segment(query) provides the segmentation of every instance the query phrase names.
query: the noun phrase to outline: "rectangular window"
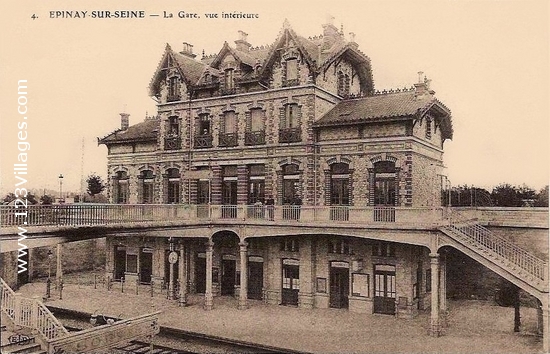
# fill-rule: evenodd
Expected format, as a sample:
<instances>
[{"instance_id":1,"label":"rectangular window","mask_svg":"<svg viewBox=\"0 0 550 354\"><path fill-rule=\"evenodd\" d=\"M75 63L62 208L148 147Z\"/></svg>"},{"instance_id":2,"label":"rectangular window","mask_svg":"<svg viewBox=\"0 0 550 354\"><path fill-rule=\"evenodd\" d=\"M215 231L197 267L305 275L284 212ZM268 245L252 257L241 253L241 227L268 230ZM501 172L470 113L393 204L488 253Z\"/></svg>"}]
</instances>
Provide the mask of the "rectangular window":
<instances>
[{"instance_id":1,"label":"rectangular window","mask_svg":"<svg viewBox=\"0 0 550 354\"><path fill-rule=\"evenodd\" d=\"M234 70L232 69L226 69L224 73L224 79L225 89L233 89L234 87Z\"/></svg>"},{"instance_id":2,"label":"rectangular window","mask_svg":"<svg viewBox=\"0 0 550 354\"><path fill-rule=\"evenodd\" d=\"M168 203L174 204L180 202L180 183L179 179L172 179L168 181Z\"/></svg>"},{"instance_id":3,"label":"rectangular window","mask_svg":"<svg viewBox=\"0 0 550 354\"><path fill-rule=\"evenodd\" d=\"M127 254L126 261L126 272L129 273L137 273L138 271L138 255L136 254Z\"/></svg>"},{"instance_id":4,"label":"rectangular window","mask_svg":"<svg viewBox=\"0 0 550 354\"><path fill-rule=\"evenodd\" d=\"M170 117L169 120L168 132L168 136L179 136L179 121L178 117Z\"/></svg>"},{"instance_id":5,"label":"rectangular window","mask_svg":"<svg viewBox=\"0 0 550 354\"><path fill-rule=\"evenodd\" d=\"M373 256L388 257L395 257L395 244L390 242L379 242L374 244L372 248L373 252Z\"/></svg>"},{"instance_id":6,"label":"rectangular window","mask_svg":"<svg viewBox=\"0 0 550 354\"><path fill-rule=\"evenodd\" d=\"M291 238L286 238L281 241L280 248L281 251L298 252L299 250L299 242L297 239Z\"/></svg>"},{"instance_id":7,"label":"rectangular window","mask_svg":"<svg viewBox=\"0 0 550 354\"><path fill-rule=\"evenodd\" d=\"M426 117L426 139L431 139L432 133L432 119L430 117Z\"/></svg>"},{"instance_id":8,"label":"rectangular window","mask_svg":"<svg viewBox=\"0 0 550 354\"><path fill-rule=\"evenodd\" d=\"M143 184L143 188L142 203L145 204L149 204L153 203L153 182L151 181L144 181Z\"/></svg>"},{"instance_id":9,"label":"rectangular window","mask_svg":"<svg viewBox=\"0 0 550 354\"><path fill-rule=\"evenodd\" d=\"M210 133L210 116L208 113L204 113L199 115L199 124L198 128L199 130L199 135L209 135Z\"/></svg>"},{"instance_id":10,"label":"rectangular window","mask_svg":"<svg viewBox=\"0 0 550 354\"><path fill-rule=\"evenodd\" d=\"M255 132L259 131L263 131L265 130L263 109L251 109L250 112L250 120L251 118L250 127L250 131Z\"/></svg>"},{"instance_id":11,"label":"rectangular window","mask_svg":"<svg viewBox=\"0 0 550 354\"><path fill-rule=\"evenodd\" d=\"M228 111L224 113L223 122L223 127L222 125L223 133L229 134L234 133L235 133L237 124L236 119L236 115L234 111Z\"/></svg>"}]
</instances>

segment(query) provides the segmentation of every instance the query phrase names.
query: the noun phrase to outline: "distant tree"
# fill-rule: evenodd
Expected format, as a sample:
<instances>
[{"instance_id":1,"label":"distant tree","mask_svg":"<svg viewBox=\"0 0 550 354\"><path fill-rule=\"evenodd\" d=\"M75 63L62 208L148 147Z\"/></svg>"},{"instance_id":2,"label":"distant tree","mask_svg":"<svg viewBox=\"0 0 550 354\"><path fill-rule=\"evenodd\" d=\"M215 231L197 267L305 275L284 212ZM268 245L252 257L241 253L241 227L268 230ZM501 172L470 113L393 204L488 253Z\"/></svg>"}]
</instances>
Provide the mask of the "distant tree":
<instances>
[{"instance_id":1,"label":"distant tree","mask_svg":"<svg viewBox=\"0 0 550 354\"><path fill-rule=\"evenodd\" d=\"M45 205L49 205L53 204L54 200L54 198L52 196L48 195L44 195L40 197L40 204Z\"/></svg>"},{"instance_id":2,"label":"distant tree","mask_svg":"<svg viewBox=\"0 0 550 354\"><path fill-rule=\"evenodd\" d=\"M506 183L502 183L492 189L491 196L493 201L496 206L505 207L518 207L522 206L522 198L518 188ZM527 191L524 192L527 193Z\"/></svg>"},{"instance_id":3,"label":"distant tree","mask_svg":"<svg viewBox=\"0 0 550 354\"><path fill-rule=\"evenodd\" d=\"M18 199L17 198L14 193L8 193L3 199L3 203L6 204L7 204L16 199Z\"/></svg>"},{"instance_id":4,"label":"distant tree","mask_svg":"<svg viewBox=\"0 0 550 354\"><path fill-rule=\"evenodd\" d=\"M451 205L456 207L459 206L489 206L493 205L490 193L486 190L482 188L478 187L463 185L464 186L453 187L451 190ZM447 205L448 195L444 195L443 198L444 204L442 205Z\"/></svg>"},{"instance_id":5,"label":"distant tree","mask_svg":"<svg viewBox=\"0 0 550 354\"><path fill-rule=\"evenodd\" d=\"M93 196L101 193L106 187L101 177L94 173L88 176L86 181L88 185L87 189L87 193L91 196L93 197Z\"/></svg>"},{"instance_id":6,"label":"distant tree","mask_svg":"<svg viewBox=\"0 0 550 354\"><path fill-rule=\"evenodd\" d=\"M535 199L534 206L539 207L548 207L549 205L549 186L547 185L544 187L536 194Z\"/></svg>"},{"instance_id":7,"label":"distant tree","mask_svg":"<svg viewBox=\"0 0 550 354\"><path fill-rule=\"evenodd\" d=\"M27 193L26 198L24 197L20 197L20 199L26 199L28 204L32 205L33 204L37 204L38 202L35 196L31 193ZM3 204L7 204L17 199L17 196L13 193L9 192L3 199Z\"/></svg>"}]
</instances>

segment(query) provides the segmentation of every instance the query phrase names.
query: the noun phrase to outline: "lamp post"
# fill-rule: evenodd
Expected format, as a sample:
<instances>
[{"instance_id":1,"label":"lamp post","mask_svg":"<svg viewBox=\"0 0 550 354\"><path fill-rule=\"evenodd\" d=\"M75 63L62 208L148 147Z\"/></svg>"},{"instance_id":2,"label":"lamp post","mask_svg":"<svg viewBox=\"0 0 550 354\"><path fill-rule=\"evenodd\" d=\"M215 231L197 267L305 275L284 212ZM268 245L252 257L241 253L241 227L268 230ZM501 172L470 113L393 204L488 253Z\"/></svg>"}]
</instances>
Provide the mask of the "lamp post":
<instances>
[{"instance_id":1,"label":"lamp post","mask_svg":"<svg viewBox=\"0 0 550 354\"><path fill-rule=\"evenodd\" d=\"M63 199L62 194L62 185L63 175L61 174L58 176L59 180L59 201L61 204Z\"/></svg>"},{"instance_id":2,"label":"lamp post","mask_svg":"<svg viewBox=\"0 0 550 354\"><path fill-rule=\"evenodd\" d=\"M53 258L53 254L51 250L51 248L48 252L47 256L48 258L48 276L47 280L46 297L47 298L49 299L51 296L51 259Z\"/></svg>"}]
</instances>

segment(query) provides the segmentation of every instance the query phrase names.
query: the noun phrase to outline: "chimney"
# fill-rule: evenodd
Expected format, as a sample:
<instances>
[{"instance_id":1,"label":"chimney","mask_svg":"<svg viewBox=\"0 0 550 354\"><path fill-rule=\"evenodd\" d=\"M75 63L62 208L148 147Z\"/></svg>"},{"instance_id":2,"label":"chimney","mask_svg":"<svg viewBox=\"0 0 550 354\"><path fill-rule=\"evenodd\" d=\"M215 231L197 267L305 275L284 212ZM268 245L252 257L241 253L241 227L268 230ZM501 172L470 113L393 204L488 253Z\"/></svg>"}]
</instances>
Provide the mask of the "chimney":
<instances>
[{"instance_id":1,"label":"chimney","mask_svg":"<svg viewBox=\"0 0 550 354\"><path fill-rule=\"evenodd\" d=\"M349 34L350 38L349 42L350 46L351 46L355 49L359 48L358 47L358 43L355 41L356 35L354 32L350 32Z\"/></svg>"},{"instance_id":2,"label":"chimney","mask_svg":"<svg viewBox=\"0 0 550 354\"><path fill-rule=\"evenodd\" d=\"M120 113L121 119L121 130L125 131L128 129L129 125L129 118L130 114L126 113Z\"/></svg>"},{"instance_id":3,"label":"chimney","mask_svg":"<svg viewBox=\"0 0 550 354\"><path fill-rule=\"evenodd\" d=\"M334 17L328 14L327 19L327 23L326 23L322 25L323 29L322 50L326 50L330 49L337 39L341 36L338 29L334 25L333 23Z\"/></svg>"},{"instance_id":4,"label":"chimney","mask_svg":"<svg viewBox=\"0 0 550 354\"><path fill-rule=\"evenodd\" d=\"M248 41L247 43L247 38L248 34L241 30L238 31L239 35L239 39L234 42L236 45L236 49L242 51L249 51L251 45Z\"/></svg>"},{"instance_id":5,"label":"chimney","mask_svg":"<svg viewBox=\"0 0 550 354\"><path fill-rule=\"evenodd\" d=\"M418 71L418 83L414 84L415 90L415 97L421 97L429 93L428 84L427 86L427 81L422 71Z\"/></svg>"},{"instance_id":6,"label":"chimney","mask_svg":"<svg viewBox=\"0 0 550 354\"><path fill-rule=\"evenodd\" d=\"M183 42L183 50L179 53L185 56L189 57L193 59L196 57L196 54L193 54L193 45L186 42Z\"/></svg>"}]
</instances>

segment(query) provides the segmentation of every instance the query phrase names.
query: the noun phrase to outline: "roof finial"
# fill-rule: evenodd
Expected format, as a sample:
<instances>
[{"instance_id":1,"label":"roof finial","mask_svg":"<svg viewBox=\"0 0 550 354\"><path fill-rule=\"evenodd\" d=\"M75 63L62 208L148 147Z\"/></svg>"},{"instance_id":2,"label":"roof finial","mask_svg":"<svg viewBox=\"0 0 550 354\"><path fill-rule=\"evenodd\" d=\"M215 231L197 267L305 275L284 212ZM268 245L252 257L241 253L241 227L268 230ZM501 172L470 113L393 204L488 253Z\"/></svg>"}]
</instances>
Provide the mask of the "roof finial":
<instances>
[{"instance_id":1,"label":"roof finial","mask_svg":"<svg viewBox=\"0 0 550 354\"><path fill-rule=\"evenodd\" d=\"M283 29L288 29L290 28L290 24L287 18L286 17L283 23Z\"/></svg>"},{"instance_id":2,"label":"roof finial","mask_svg":"<svg viewBox=\"0 0 550 354\"><path fill-rule=\"evenodd\" d=\"M423 78L424 73L423 71L419 71L418 74L418 83L422 83L425 79L425 77Z\"/></svg>"},{"instance_id":3,"label":"roof finial","mask_svg":"<svg viewBox=\"0 0 550 354\"><path fill-rule=\"evenodd\" d=\"M344 34L344 28L343 23L341 23L340 34L341 35L343 36Z\"/></svg>"}]
</instances>

